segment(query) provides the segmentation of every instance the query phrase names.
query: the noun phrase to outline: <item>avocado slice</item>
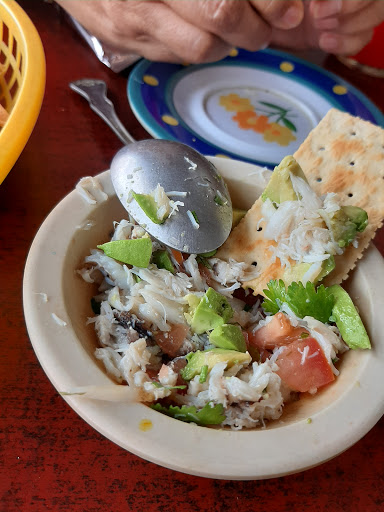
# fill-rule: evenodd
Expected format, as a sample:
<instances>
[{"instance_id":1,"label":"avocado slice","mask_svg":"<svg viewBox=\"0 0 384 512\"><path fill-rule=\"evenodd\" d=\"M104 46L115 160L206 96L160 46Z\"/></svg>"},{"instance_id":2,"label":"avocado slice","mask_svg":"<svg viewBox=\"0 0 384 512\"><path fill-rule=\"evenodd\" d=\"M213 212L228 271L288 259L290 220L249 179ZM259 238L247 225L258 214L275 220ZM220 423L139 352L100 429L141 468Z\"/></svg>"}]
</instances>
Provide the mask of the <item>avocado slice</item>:
<instances>
[{"instance_id":1,"label":"avocado slice","mask_svg":"<svg viewBox=\"0 0 384 512\"><path fill-rule=\"evenodd\" d=\"M236 226L238 225L241 220L246 214L247 211L242 209L234 208L233 207L232 214L233 214L232 221L232 229Z\"/></svg>"},{"instance_id":2,"label":"avocado slice","mask_svg":"<svg viewBox=\"0 0 384 512\"><path fill-rule=\"evenodd\" d=\"M181 371L181 375L184 380L188 381L192 379L197 375L199 375L204 367L208 368L208 372L218 363L223 362L227 362L227 368L231 367L236 364L246 364L251 362L251 358L250 354L246 352L244 353L232 350L228 350L220 348L216 348L205 351L198 351L189 353L186 357L187 361L187 365Z\"/></svg>"},{"instance_id":3,"label":"avocado slice","mask_svg":"<svg viewBox=\"0 0 384 512\"><path fill-rule=\"evenodd\" d=\"M320 273L317 277L315 283L315 284L320 282L330 273L334 270L335 266L335 259L333 255L329 255L331 256L327 259L323 261L322 266Z\"/></svg>"},{"instance_id":4,"label":"avocado slice","mask_svg":"<svg viewBox=\"0 0 384 512\"><path fill-rule=\"evenodd\" d=\"M364 231L368 223L368 216L366 211L359 207L346 205L348 206L342 206L334 215L331 220L330 225L335 241L338 243L339 247L347 247L355 238L357 233Z\"/></svg>"},{"instance_id":5,"label":"avocado slice","mask_svg":"<svg viewBox=\"0 0 384 512\"><path fill-rule=\"evenodd\" d=\"M159 269L165 269L172 273L175 273L175 268L173 264L169 255L168 251L162 250L158 250L153 253L152 258L152 263L156 264Z\"/></svg>"},{"instance_id":6,"label":"avocado slice","mask_svg":"<svg viewBox=\"0 0 384 512\"><path fill-rule=\"evenodd\" d=\"M274 170L267 186L261 196L262 200L270 199L273 203L280 203L286 201L291 201L299 199L294 191L290 177L292 174L301 178L306 182L308 182L300 166L293 156L286 156Z\"/></svg>"},{"instance_id":7,"label":"avocado slice","mask_svg":"<svg viewBox=\"0 0 384 512\"><path fill-rule=\"evenodd\" d=\"M287 286L293 282L302 282L302 278L312 265L311 263L302 262L285 269L285 270L282 276L282 279ZM314 284L321 282L335 267L335 258L331 255L330 257L322 262L322 265L319 273L314 280L313 279Z\"/></svg>"},{"instance_id":8,"label":"avocado slice","mask_svg":"<svg viewBox=\"0 0 384 512\"><path fill-rule=\"evenodd\" d=\"M124 240L118 240L105 243L101 245L96 245L99 249L103 250L106 255L123 263L143 268L147 268L152 254L152 243L150 238L146 236L142 237L143 238Z\"/></svg>"},{"instance_id":9,"label":"avocado slice","mask_svg":"<svg viewBox=\"0 0 384 512\"><path fill-rule=\"evenodd\" d=\"M352 349L371 349L371 344L368 335L359 314L356 309L350 296L340 285L334 285L326 289L329 294L333 295L335 302L332 311L332 315L344 341Z\"/></svg>"},{"instance_id":10,"label":"avocado slice","mask_svg":"<svg viewBox=\"0 0 384 512\"><path fill-rule=\"evenodd\" d=\"M192 295L187 297L190 307L190 311L185 315L187 320L190 324L193 331L198 334L201 334L211 330L220 325L228 322L233 315L233 311L226 298L210 287L198 303L196 296Z\"/></svg>"},{"instance_id":11,"label":"avocado slice","mask_svg":"<svg viewBox=\"0 0 384 512\"><path fill-rule=\"evenodd\" d=\"M211 343L217 347L224 349L233 350L244 353L248 350L247 349L245 339L240 326L236 324L223 324L213 329L209 335L209 339Z\"/></svg>"},{"instance_id":12,"label":"avocado slice","mask_svg":"<svg viewBox=\"0 0 384 512\"><path fill-rule=\"evenodd\" d=\"M154 198L151 194L144 194L136 193L132 190L132 195L135 200L152 222L157 224L161 224L165 221L166 217L160 218L157 215L159 207Z\"/></svg>"}]
</instances>

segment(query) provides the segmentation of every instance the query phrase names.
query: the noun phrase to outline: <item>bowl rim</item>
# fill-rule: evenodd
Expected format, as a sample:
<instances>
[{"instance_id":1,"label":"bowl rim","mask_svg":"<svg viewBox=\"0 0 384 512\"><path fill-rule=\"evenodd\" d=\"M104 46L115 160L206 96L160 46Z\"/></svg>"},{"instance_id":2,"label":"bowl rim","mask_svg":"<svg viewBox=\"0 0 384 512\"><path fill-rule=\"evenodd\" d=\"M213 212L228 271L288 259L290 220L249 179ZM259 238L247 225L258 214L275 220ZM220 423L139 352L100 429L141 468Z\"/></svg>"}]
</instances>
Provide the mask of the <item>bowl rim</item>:
<instances>
[{"instance_id":1,"label":"bowl rim","mask_svg":"<svg viewBox=\"0 0 384 512\"><path fill-rule=\"evenodd\" d=\"M92 400L74 396L62 397L82 418L104 436L139 457L177 471L198 476L221 479L242 480L273 478L299 472L321 464L343 452L359 440L371 429L384 413L384 386L380 384L384 374L384 344L379 341L383 340L384 317L378 313L384 302L384 260L373 244L366 252L356 271L373 308L368 314L371 324L373 319L374 350L361 352L361 361L354 380L346 392L327 407L311 416L311 423L305 419L276 428L241 431L208 428L182 422L161 414L142 404L128 404L124 407L117 403ZM72 221L79 222L88 216L91 209L97 207L87 204L75 189L53 209L40 228L33 242L26 262L23 285L23 300L26 325L33 348L46 374L58 391L84 385L94 378L100 383L110 383L109 379L96 364L89 365L89 356L77 340L66 312L62 296L55 294L64 274L63 264L74 230ZM251 164L213 157L209 157L226 179L235 164L239 181L249 179L249 173L256 167ZM108 170L96 177L110 198L114 195ZM66 326L57 325L52 319L52 313L65 320ZM140 426L144 419L153 427L144 431ZM46 303L41 297L42 292L47 292L49 299ZM85 374L79 379L78 368L85 368Z\"/></svg>"}]
</instances>

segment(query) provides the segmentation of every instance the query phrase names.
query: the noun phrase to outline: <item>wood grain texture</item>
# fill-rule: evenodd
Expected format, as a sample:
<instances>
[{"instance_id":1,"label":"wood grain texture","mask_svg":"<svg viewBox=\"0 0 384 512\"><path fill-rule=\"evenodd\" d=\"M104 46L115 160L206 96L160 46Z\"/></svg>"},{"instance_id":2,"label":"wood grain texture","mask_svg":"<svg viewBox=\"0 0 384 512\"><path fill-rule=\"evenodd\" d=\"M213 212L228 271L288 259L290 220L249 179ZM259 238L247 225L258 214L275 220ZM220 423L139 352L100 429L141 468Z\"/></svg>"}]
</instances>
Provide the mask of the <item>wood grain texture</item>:
<instances>
[{"instance_id":1,"label":"wood grain texture","mask_svg":"<svg viewBox=\"0 0 384 512\"><path fill-rule=\"evenodd\" d=\"M112 157L121 145L115 136L89 108L86 102L67 88L68 82L85 76L105 79L119 115L137 140L149 137L130 110L126 97L127 73L116 75L99 62L54 4L41 1L20 0L20 4L28 13L39 31L45 48L47 63L47 87L41 113L32 136L14 168L0 187L0 271L2 276L0 290L0 512L75 512L124 511L167 512L171 510L194 512L235 510L239 512L260 511L278 512L293 511L341 512L346 510L376 512L384 509L384 452L383 447L384 423L383 419L358 443L334 460L300 474L266 481L244 482L219 481L188 476L149 463L125 451L99 434L76 414L55 391L40 366L30 344L24 323L21 293L23 270L29 247L38 228L52 208L70 191L82 176L96 174L108 168ZM315 62L347 79L372 99L380 108L384 109L383 81L352 72L334 58L318 55L313 57ZM374 240L384 255L384 234L382 228Z\"/></svg>"}]
</instances>

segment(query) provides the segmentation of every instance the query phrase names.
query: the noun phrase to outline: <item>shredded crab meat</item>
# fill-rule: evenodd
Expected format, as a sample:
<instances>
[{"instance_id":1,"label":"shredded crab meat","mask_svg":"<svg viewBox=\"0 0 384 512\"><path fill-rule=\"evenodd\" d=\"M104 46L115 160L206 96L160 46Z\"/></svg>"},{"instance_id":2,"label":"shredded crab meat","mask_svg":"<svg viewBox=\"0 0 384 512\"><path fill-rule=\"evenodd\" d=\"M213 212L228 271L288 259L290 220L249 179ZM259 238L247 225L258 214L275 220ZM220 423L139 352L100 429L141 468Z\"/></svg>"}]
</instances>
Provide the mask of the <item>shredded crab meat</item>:
<instances>
[{"instance_id":1,"label":"shredded crab meat","mask_svg":"<svg viewBox=\"0 0 384 512\"><path fill-rule=\"evenodd\" d=\"M279 257L284 267L290 267L290 259L300 263L318 263L328 259L331 255L342 254L342 250L334 239L330 225L330 220L333 214L340 209L337 194L327 194L323 198L319 198L302 178L291 175L292 184L298 197L296 201L287 201L274 205L270 199L265 200L262 207L262 213L265 224L264 234L266 239L274 240L276 245L269 248L272 254L272 263Z\"/></svg>"},{"instance_id":2,"label":"shredded crab meat","mask_svg":"<svg viewBox=\"0 0 384 512\"><path fill-rule=\"evenodd\" d=\"M179 207L184 207L184 202L170 199L169 195L185 197L186 193L181 192L173 191L166 193L163 187L159 184L151 191L149 195L152 196L157 208L156 213L157 218L161 222L173 215L177 212L179 212Z\"/></svg>"},{"instance_id":3,"label":"shredded crab meat","mask_svg":"<svg viewBox=\"0 0 384 512\"><path fill-rule=\"evenodd\" d=\"M238 262L230 258L228 262L217 258L210 258L209 262L212 267L212 273L211 271L212 278L222 286L219 292L225 295L231 295L235 289L239 288L242 282L254 279L259 276L259 272L254 265L250 265L242 262Z\"/></svg>"},{"instance_id":4,"label":"shredded crab meat","mask_svg":"<svg viewBox=\"0 0 384 512\"><path fill-rule=\"evenodd\" d=\"M80 179L75 188L84 200L90 204L93 205L106 201L108 199L108 195L106 194L98 180L93 177L90 176Z\"/></svg>"},{"instance_id":5,"label":"shredded crab meat","mask_svg":"<svg viewBox=\"0 0 384 512\"><path fill-rule=\"evenodd\" d=\"M183 383L184 392L179 392L179 371L177 365L186 353L213 349L208 332L198 335L190 330L191 304L198 303L208 289L212 288L225 297L232 311L230 322L239 325L242 330L255 333L272 321L272 315L265 315L260 300L254 301L252 307L245 309L245 302L233 294L246 282L259 276L258 267L231 259L227 262L214 257L202 258L193 253L178 263L172 251L167 251L175 266L174 273L151 263L146 269L127 265L107 256L101 250L92 250L85 260L86 266L78 272L86 282L98 284L98 294L94 298L99 304L100 312L87 321L94 325L100 345L94 354L115 382L130 389L128 393L92 387L84 388L85 396L115 400L154 402L164 399L175 405L202 408L209 404L222 406L225 418L220 425L235 429L263 427L266 421L280 418L284 403L291 398L291 391L286 387L277 373L279 356L286 350L286 346L276 347L260 361L253 361L248 352L243 362L216 361L209 369L203 379L198 375ZM304 278L310 280L320 270L322 258L329 257L324 250L333 246L326 227L331 215L339 208L336 195L328 195L323 200L315 199L307 192L305 183L296 182L295 187L303 201L295 202L296 213L291 212L292 204L280 210L266 201L263 221L268 223L267 229L279 231L279 244L284 251L280 259L288 261L294 252L307 251L300 261L312 262ZM326 325L310 317L298 318L286 303L278 305L294 329L302 327L319 343L319 349L309 355L309 346L299 349L301 365L323 353L334 374L339 375L334 365L337 355L347 349L336 327ZM112 240L128 240L149 235L131 219L115 223ZM157 337L160 332L164 343L172 343L174 325L186 331L179 347L178 357L170 359ZM154 197L161 203L167 195L159 189ZM166 250L161 243L153 240L153 250ZM296 234L284 238L286 231L292 229ZM208 266L202 272L202 262Z\"/></svg>"},{"instance_id":6,"label":"shredded crab meat","mask_svg":"<svg viewBox=\"0 0 384 512\"><path fill-rule=\"evenodd\" d=\"M185 161L191 166L187 169L189 170L193 170L192 171L196 170L197 166L197 164L192 161L187 157L186 156L184 157Z\"/></svg>"},{"instance_id":7,"label":"shredded crab meat","mask_svg":"<svg viewBox=\"0 0 384 512\"><path fill-rule=\"evenodd\" d=\"M302 351L298 346L298 350L301 355L301 360L300 364L303 365L304 365L305 361L306 360L308 356L309 348L308 346L305 346Z\"/></svg>"},{"instance_id":8,"label":"shredded crab meat","mask_svg":"<svg viewBox=\"0 0 384 512\"><path fill-rule=\"evenodd\" d=\"M159 184L155 188L151 193L151 194L157 206L157 210L156 214L158 219L161 221L170 216L171 210L171 201L165 192L164 188Z\"/></svg>"}]
</instances>

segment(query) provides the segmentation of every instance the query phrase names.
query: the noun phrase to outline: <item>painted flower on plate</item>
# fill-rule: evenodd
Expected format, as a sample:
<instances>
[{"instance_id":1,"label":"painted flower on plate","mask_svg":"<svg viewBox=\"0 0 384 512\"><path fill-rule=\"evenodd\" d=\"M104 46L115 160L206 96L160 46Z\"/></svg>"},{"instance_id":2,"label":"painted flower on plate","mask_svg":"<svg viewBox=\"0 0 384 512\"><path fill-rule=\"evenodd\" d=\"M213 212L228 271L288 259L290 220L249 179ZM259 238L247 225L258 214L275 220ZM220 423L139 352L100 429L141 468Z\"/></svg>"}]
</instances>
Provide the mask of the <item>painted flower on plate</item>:
<instances>
[{"instance_id":1,"label":"painted flower on plate","mask_svg":"<svg viewBox=\"0 0 384 512\"><path fill-rule=\"evenodd\" d=\"M225 96L220 96L220 105L224 107L227 111L240 112L250 111L254 108L250 102L249 98L241 98L238 94L232 93Z\"/></svg>"},{"instance_id":2,"label":"painted flower on plate","mask_svg":"<svg viewBox=\"0 0 384 512\"><path fill-rule=\"evenodd\" d=\"M288 146L292 142L296 140L296 138L288 127L281 125L277 123L271 123L265 132L263 137L265 141L270 142L276 142L282 146Z\"/></svg>"}]
</instances>

